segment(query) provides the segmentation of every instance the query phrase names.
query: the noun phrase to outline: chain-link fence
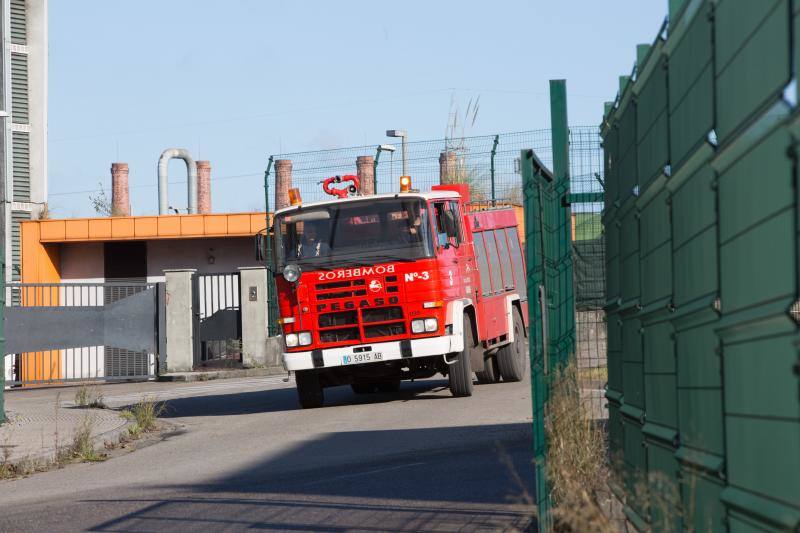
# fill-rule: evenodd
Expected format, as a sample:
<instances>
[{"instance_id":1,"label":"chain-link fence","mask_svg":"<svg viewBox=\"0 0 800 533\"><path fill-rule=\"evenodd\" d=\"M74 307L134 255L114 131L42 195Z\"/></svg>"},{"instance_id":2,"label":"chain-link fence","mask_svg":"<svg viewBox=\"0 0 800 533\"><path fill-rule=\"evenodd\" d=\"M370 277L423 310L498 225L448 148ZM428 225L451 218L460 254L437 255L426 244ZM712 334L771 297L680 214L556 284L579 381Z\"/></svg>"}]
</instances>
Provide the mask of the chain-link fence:
<instances>
[{"instance_id":1,"label":"chain-link fence","mask_svg":"<svg viewBox=\"0 0 800 533\"><path fill-rule=\"evenodd\" d=\"M538 153L547 154L551 153L549 129L439 140L410 142L406 143L406 173L411 176L414 188L424 191L441 182L443 178L452 182L469 184L473 200L502 202L522 205L521 183L519 154L522 149L533 149ZM325 150L278 154L272 156L273 160L290 160L292 164L292 186L299 188L304 202L328 199L320 184L323 179L334 175L358 174L357 158L364 158L362 164L372 166L376 193L390 193L398 190L400 177L403 173L402 144L398 142ZM576 127L578 138L593 134L597 138L596 127Z\"/></svg>"}]
</instances>

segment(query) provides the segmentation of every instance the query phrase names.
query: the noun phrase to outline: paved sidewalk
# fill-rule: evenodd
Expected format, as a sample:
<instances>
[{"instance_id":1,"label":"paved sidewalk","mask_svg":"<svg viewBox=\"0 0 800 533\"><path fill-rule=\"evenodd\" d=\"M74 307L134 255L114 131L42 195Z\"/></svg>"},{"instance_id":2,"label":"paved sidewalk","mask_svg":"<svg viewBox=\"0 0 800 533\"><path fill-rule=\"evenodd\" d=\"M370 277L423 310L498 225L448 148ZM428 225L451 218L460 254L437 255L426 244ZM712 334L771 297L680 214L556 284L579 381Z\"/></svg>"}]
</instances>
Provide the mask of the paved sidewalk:
<instances>
[{"instance_id":1,"label":"paved sidewalk","mask_svg":"<svg viewBox=\"0 0 800 533\"><path fill-rule=\"evenodd\" d=\"M96 447L102 446L106 441L116 442L127 428L129 422L120 416L118 411L102 409L66 407L58 401L32 401L19 395L7 394L6 411L7 422L0 426L0 458L13 464L26 460L38 460L47 461L55 458L57 449L62 449L71 445L78 430L88 425Z\"/></svg>"}]
</instances>

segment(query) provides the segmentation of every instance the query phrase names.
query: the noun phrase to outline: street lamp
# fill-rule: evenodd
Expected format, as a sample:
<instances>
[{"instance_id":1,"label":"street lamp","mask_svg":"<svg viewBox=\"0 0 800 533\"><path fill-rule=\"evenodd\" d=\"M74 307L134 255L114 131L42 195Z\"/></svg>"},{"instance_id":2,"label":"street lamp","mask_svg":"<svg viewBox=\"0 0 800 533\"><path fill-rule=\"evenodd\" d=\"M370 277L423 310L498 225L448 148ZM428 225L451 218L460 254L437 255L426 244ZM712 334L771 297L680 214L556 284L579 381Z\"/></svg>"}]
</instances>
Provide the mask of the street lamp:
<instances>
[{"instance_id":1,"label":"street lamp","mask_svg":"<svg viewBox=\"0 0 800 533\"><path fill-rule=\"evenodd\" d=\"M376 155L374 159L373 176L373 190L376 195L378 191L377 186L377 169L380 156L381 152L385 152L394 153L396 150L396 146L389 144L382 144L377 147L376 151Z\"/></svg>"},{"instance_id":2,"label":"street lamp","mask_svg":"<svg viewBox=\"0 0 800 533\"><path fill-rule=\"evenodd\" d=\"M401 143L403 166L403 175L408 175L407 160L407 151L406 147L407 143L407 132L404 130L387 130L385 134L389 137L397 138L401 138Z\"/></svg>"}]
</instances>

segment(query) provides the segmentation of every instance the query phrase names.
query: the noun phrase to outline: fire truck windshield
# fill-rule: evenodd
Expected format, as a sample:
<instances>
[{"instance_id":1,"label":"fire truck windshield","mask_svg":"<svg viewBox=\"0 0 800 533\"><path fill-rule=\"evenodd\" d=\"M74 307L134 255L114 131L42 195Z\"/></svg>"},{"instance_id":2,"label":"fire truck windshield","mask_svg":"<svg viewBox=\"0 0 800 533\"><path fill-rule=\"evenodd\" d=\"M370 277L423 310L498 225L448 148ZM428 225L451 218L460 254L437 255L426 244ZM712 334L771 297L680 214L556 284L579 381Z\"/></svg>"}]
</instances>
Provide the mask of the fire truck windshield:
<instances>
[{"instance_id":1,"label":"fire truck windshield","mask_svg":"<svg viewBox=\"0 0 800 533\"><path fill-rule=\"evenodd\" d=\"M420 198L390 198L382 199L366 198L362 200L330 204L288 213L276 217L276 249L279 271L288 263L297 263L314 268L337 268L353 264L366 265L394 261L408 261L433 255L426 204Z\"/></svg>"}]
</instances>

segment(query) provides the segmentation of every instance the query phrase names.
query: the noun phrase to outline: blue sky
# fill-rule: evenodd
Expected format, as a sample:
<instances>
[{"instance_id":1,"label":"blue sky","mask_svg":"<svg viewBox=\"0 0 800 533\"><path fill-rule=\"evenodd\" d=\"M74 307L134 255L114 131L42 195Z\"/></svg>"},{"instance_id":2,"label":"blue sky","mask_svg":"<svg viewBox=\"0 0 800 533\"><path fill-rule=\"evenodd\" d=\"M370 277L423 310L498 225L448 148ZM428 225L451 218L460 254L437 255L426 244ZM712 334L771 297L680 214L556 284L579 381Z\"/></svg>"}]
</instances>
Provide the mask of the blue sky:
<instances>
[{"instance_id":1,"label":"blue sky","mask_svg":"<svg viewBox=\"0 0 800 533\"><path fill-rule=\"evenodd\" d=\"M157 213L156 164L161 151L168 147L187 147L197 159L211 159L213 208L216 213L263 209L263 173L269 154L385 142L386 128L406 128L412 141L443 137L452 101L464 108L470 99L480 96L480 111L470 136L549 127L548 79L567 78L570 124L599 124L604 101L615 98L619 75L629 73L635 58L635 44L651 43L666 13L668 0L407 1L403 2L207 0L142 0L123 2L100 0L56 0L49 2L49 201L54 217L93 216L89 197L101 182L108 193L111 161L129 162L133 214ZM185 184L170 185L170 204L186 207ZM171 180L185 179L183 163L171 162Z\"/></svg>"}]
</instances>

